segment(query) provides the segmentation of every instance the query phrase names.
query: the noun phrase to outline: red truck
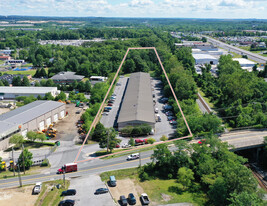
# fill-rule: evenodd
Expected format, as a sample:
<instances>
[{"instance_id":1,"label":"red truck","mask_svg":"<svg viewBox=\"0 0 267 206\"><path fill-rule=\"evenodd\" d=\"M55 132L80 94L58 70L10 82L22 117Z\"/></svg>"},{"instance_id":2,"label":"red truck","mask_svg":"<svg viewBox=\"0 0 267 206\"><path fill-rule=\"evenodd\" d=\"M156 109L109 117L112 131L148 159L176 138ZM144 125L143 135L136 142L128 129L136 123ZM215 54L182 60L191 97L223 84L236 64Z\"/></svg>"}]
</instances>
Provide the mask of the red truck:
<instances>
[{"instance_id":1,"label":"red truck","mask_svg":"<svg viewBox=\"0 0 267 206\"><path fill-rule=\"evenodd\" d=\"M148 144L147 139L136 139L135 141L135 145L139 145Z\"/></svg>"},{"instance_id":2,"label":"red truck","mask_svg":"<svg viewBox=\"0 0 267 206\"><path fill-rule=\"evenodd\" d=\"M64 172L62 171L65 171L65 173L78 171L77 170L77 163L67 163L69 164L65 164L64 167L63 165L61 169L58 169L58 173L60 174Z\"/></svg>"}]
</instances>

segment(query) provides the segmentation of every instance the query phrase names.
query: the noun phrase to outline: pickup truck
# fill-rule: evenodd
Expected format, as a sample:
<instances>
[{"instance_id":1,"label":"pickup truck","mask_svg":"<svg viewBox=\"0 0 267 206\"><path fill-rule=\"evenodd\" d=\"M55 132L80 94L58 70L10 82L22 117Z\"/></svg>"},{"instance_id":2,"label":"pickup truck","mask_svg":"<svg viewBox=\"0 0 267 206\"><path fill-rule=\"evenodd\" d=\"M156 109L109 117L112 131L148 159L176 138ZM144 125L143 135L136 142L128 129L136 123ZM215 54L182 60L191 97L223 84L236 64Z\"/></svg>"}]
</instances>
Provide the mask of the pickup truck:
<instances>
[{"instance_id":1,"label":"pickup truck","mask_svg":"<svg viewBox=\"0 0 267 206\"><path fill-rule=\"evenodd\" d=\"M141 200L142 205L149 205L150 202L147 194L146 193L142 193L144 194L141 194L140 200Z\"/></svg>"}]
</instances>

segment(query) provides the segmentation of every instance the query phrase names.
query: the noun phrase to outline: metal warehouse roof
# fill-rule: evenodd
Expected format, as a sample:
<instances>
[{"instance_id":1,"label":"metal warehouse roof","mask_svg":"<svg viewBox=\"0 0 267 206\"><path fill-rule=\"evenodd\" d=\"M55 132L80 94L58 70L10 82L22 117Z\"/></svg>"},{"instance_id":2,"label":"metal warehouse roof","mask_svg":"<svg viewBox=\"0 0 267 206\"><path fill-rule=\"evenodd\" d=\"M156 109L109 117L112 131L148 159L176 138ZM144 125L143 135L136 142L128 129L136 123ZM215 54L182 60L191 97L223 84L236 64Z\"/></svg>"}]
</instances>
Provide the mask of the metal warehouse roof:
<instances>
[{"instance_id":1,"label":"metal warehouse roof","mask_svg":"<svg viewBox=\"0 0 267 206\"><path fill-rule=\"evenodd\" d=\"M18 126L19 126L18 124L10 123L9 123L5 121L0 121L0 138L4 137L5 136L18 130Z\"/></svg>"},{"instance_id":2,"label":"metal warehouse roof","mask_svg":"<svg viewBox=\"0 0 267 206\"><path fill-rule=\"evenodd\" d=\"M128 82L128 84L122 104L121 109L118 120L118 123L126 122L131 121L142 121L151 123L155 123L155 118L152 94L150 76L148 73L139 72L137 73L132 73Z\"/></svg>"},{"instance_id":3,"label":"metal warehouse roof","mask_svg":"<svg viewBox=\"0 0 267 206\"><path fill-rule=\"evenodd\" d=\"M215 57L208 54L195 54L193 53L192 55L194 59L200 60L201 59L208 59L217 60L217 58L215 58Z\"/></svg>"},{"instance_id":4,"label":"metal warehouse roof","mask_svg":"<svg viewBox=\"0 0 267 206\"><path fill-rule=\"evenodd\" d=\"M238 61L240 64L240 65L244 64L248 64L255 65L256 63L247 59L243 58L233 58L234 61Z\"/></svg>"},{"instance_id":5,"label":"metal warehouse roof","mask_svg":"<svg viewBox=\"0 0 267 206\"><path fill-rule=\"evenodd\" d=\"M46 113L55 109L65 104L63 103L52 101L39 100L26 105L6 113L0 115L0 121L5 121L6 123L17 124L24 124L42 115L46 114Z\"/></svg>"},{"instance_id":6,"label":"metal warehouse roof","mask_svg":"<svg viewBox=\"0 0 267 206\"><path fill-rule=\"evenodd\" d=\"M0 93L6 93L23 94L34 94L43 93L43 94L51 92L58 89L56 88L58 87L23 87L25 86L17 87L13 87L4 86L0 87Z\"/></svg>"},{"instance_id":7,"label":"metal warehouse roof","mask_svg":"<svg viewBox=\"0 0 267 206\"><path fill-rule=\"evenodd\" d=\"M62 71L64 72L61 72L57 74L52 77L51 78L51 79L56 80L82 80L85 76L80 75L76 75L75 72L71 72L67 71L68 72Z\"/></svg>"}]
</instances>

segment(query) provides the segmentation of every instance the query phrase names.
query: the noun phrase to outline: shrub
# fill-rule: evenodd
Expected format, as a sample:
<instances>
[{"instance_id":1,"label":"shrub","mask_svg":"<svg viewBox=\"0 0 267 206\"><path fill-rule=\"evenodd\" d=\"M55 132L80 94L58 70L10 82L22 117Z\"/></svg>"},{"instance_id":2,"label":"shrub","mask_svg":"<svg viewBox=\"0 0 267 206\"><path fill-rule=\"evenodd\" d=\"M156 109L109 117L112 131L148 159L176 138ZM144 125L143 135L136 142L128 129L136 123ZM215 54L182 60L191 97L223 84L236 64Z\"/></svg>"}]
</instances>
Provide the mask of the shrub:
<instances>
[{"instance_id":1,"label":"shrub","mask_svg":"<svg viewBox=\"0 0 267 206\"><path fill-rule=\"evenodd\" d=\"M141 182L142 181L144 181L149 180L149 176L148 173L144 172L143 171L140 175Z\"/></svg>"},{"instance_id":2,"label":"shrub","mask_svg":"<svg viewBox=\"0 0 267 206\"><path fill-rule=\"evenodd\" d=\"M49 160L48 159L44 159L40 166L43 167L50 165L49 164Z\"/></svg>"},{"instance_id":3,"label":"shrub","mask_svg":"<svg viewBox=\"0 0 267 206\"><path fill-rule=\"evenodd\" d=\"M147 142L150 144L153 144L156 140L153 138L148 138Z\"/></svg>"},{"instance_id":4,"label":"shrub","mask_svg":"<svg viewBox=\"0 0 267 206\"><path fill-rule=\"evenodd\" d=\"M164 135L161 135L163 136L159 139L162 141L165 141L169 139Z\"/></svg>"}]
</instances>

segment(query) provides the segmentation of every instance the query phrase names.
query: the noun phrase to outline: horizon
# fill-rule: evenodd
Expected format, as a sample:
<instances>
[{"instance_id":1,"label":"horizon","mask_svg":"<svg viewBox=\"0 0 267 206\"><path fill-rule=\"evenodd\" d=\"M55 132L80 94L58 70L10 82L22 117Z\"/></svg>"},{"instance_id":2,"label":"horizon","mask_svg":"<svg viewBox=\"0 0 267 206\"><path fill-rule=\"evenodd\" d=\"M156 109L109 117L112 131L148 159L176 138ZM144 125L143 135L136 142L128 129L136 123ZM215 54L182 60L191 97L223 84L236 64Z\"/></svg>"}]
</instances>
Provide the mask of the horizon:
<instances>
[{"instance_id":1,"label":"horizon","mask_svg":"<svg viewBox=\"0 0 267 206\"><path fill-rule=\"evenodd\" d=\"M267 19L267 0L221 0L217 1L207 0L156 0L128 0L126 1L120 0L53 0L11 0L8 2L1 2L0 13L4 16L28 16L51 17L75 17L80 18L84 17L107 18L167 18L206 19ZM20 9L18 15L18 7Z\"/></svg>"}]
</instances>

